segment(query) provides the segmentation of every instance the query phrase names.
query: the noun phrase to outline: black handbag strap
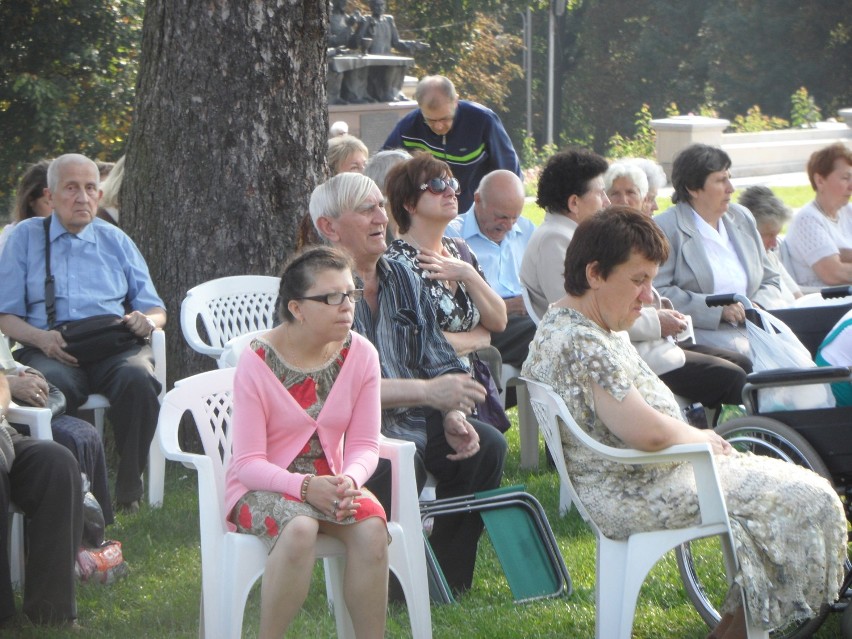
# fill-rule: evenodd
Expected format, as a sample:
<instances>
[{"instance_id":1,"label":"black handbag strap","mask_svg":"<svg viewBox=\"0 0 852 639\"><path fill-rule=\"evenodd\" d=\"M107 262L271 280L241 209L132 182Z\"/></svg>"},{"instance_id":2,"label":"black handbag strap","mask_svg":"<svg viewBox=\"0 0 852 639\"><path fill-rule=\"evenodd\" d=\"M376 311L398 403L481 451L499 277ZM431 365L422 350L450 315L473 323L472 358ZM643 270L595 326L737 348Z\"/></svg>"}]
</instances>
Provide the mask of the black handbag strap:
<instances>
[{"instance_id":1,"label":"black handbag strap","mask_svg":"<svg viewBox=\"0 0 852 639\"><path fill-rule=\"evenodd\" d=\"M50 234L50 228L52 216L46 216L43 223L45 234L45 305L47 317L48 331L54 328L56 316L55 301L55 281L51 271Z\"/></svg>"},{"instance_id":2,"label":"black handbag strap","mask_svg":"<svg viewBox=\"0 0 852 639\"><path fill-rule=\"evenodd\" d=\"M461 259L469 264L473 265L473 260L471 252L466 242L462 238L454 237L449 239L451 239L455 245L459 253Z\"/></svg>"}]
</instances>

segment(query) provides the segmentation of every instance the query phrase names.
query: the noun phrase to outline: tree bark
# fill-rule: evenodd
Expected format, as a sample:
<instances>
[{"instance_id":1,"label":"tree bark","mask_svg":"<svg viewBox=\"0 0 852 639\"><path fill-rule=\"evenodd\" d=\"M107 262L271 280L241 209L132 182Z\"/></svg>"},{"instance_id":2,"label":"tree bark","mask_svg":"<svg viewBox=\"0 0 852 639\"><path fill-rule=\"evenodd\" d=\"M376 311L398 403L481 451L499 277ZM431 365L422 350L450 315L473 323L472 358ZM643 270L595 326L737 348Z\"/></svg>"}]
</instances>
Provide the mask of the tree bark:
<instances>
[{"instance_id":1,"label":"tree bark","mask_svg":"<svg viewBox=\"0 0 852 639\"><path fill-rule=\"evenodd\" d=\"M170 382L215 366L211 359L192 353L180 331L180 304L188 289L209 279L236 274L276 274L295 246L296 232L314 186L323 180L327 136L326 57L327 2L323 0L207 0L147 0L134 121L129 140L121 200L121 226L135 239L148 263L154 283L167 306L168 371Z\"/></svg>"}]
</instances>

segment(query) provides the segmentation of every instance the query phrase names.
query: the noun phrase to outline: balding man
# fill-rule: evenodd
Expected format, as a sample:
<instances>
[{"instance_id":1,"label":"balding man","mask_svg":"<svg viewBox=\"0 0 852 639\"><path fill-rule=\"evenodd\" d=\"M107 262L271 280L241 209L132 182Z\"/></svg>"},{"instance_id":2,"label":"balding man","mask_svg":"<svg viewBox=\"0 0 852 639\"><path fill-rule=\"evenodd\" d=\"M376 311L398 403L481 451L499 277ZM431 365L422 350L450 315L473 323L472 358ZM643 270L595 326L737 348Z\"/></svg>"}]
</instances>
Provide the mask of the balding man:
<instances>
[{"instance_id":1,"label":"balding man","mask_svg":"<svg viewBox=\"0 0 852 639\"><path fill-rule=\"evenodd\" d=\"M419 107L401 119L385 141L383 149L404 148L410 152L425 151L448 163L461 188L458 196L459 210L467 210L473 204L473 195L484 175L496 169L506 169L521 177L518 157L499 117L491 110L477 103L458 99L454 85L447 77L437 76L425 76L417 85L415 97Z\"/></svg>"},{"instance_id":2,"label":"balding man","mask_svg":"<svg viewBox=\"0 0 852 639\"><path fill-rule=\"evenodd\" d=\"M120 510L136 512L143 490L141 478L158 417L160 384L154 377L152 347L142 341L167 321L164 305L151 280L145 260L132 240L120 229L96 217L101 194L97 164L83 155L67 154L54 159L48 169L46 194L51 198L52 215L46 218L32 218L18 223L10 235L0 261L0 331L24 346L14 352L17 360L40 371L65 394L70 415L94 392L107 396L111 406L109 413L120 458L114 494ZM56 326L105 314L117 315L137 340L120 351L84 364L66 350L67 344ZM46 287L46 264L49 258L54 292L52 303Z\"/></svg>"},{"instance_id":3,"label":"balding man","mask_svg":"<svg viewBox=\"0 0 852 639\"><path fill-rule=\"evenodd\" d=\"M475 254L489 284L506 302L508 317L508 326L502 333L492 333L492 344L500 351L503 362L519 368L527 357L529 344L535 332L535 325L527 315L521 294L520 269L524 253L535 228L531 221L521 216L525 200L524 184L512 171L500 169L485 175L475 193L473 206L450 223L445 235L463 238Z\"/></svg>"}]
</instances>

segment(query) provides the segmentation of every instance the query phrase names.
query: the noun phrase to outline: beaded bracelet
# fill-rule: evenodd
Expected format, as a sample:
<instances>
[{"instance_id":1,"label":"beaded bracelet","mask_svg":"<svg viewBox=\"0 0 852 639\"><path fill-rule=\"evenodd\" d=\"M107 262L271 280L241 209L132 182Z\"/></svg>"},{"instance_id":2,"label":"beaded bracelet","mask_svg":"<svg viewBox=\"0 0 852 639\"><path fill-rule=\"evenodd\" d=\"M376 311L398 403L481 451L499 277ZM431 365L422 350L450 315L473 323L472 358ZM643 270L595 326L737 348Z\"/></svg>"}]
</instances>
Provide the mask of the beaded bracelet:
<instances>
[{"instance_id":1,"label":"beaded bracelet","mask_svg":"<svg viewBox=\"0 0 852 639\"><path fill-rule=\"evenodd\" d=\"M312 478L316 476L313 474L309 474L304 477L301 487L300 496L302 501L307 503L307 493L309 484Z\"/></svg>"}]
</instances>

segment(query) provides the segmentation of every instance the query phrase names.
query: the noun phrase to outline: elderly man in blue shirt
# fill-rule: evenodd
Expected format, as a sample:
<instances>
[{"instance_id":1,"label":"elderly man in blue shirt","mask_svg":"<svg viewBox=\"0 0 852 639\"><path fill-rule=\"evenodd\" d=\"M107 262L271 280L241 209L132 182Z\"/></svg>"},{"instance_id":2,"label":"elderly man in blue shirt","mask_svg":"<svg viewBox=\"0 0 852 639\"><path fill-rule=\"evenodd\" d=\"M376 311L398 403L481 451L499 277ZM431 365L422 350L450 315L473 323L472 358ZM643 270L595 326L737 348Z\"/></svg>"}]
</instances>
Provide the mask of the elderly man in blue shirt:
<instances>
[{"instance_id":1,"label":"elderly man in blue shirt","mask_svg":"<svg viewBox=\"0 0 852 639\"><path fill-rule=\"evenodd\" d=\"M524 252L535 228L531 221L521 216L525 200L524 184L512 171L500 169L491 172L484 176L474 195L474 203L468 212L460 215L449 224L446 235L463 238L476 256L489 284L506 302L508 317L508 325L502 333L492 333L492 344L500 352L503 362L520 368L527 356L529 344L535 333L535 323L528 317L521 294L520 268Z\"/></svg>"},{"instance_id":2,"label":"elderly man in blue shirt","mask_svg":"<svg viewBox=\"0 0 852 639\"><path fill-rule=\"evenodd\" d=\"M15 353L17 360L38 370L64 392L71 415L93 392L105 395L111 403L110 418L120 459L114 495L119 509L136 512L143 490L141 475L156 426L160 385L153 376L153 355L149 345L140 341L166 323L166 310L152 283L146 263L133 241L118 228L96 218L100 197L99 172L94 162L82 155L68 154L55 158L48 170L48 194L54 210L47 228L42 217L19 222L9 237L0 260L0 331L24 346ZM50 242L51 272L55 280L55 325L105 314L120 316L127 328L141 340L121 352L88 364L82 364L64 348L68 346L60 333L49 325L45 286L46 231Z\"/></svg>"}]
</instances>

